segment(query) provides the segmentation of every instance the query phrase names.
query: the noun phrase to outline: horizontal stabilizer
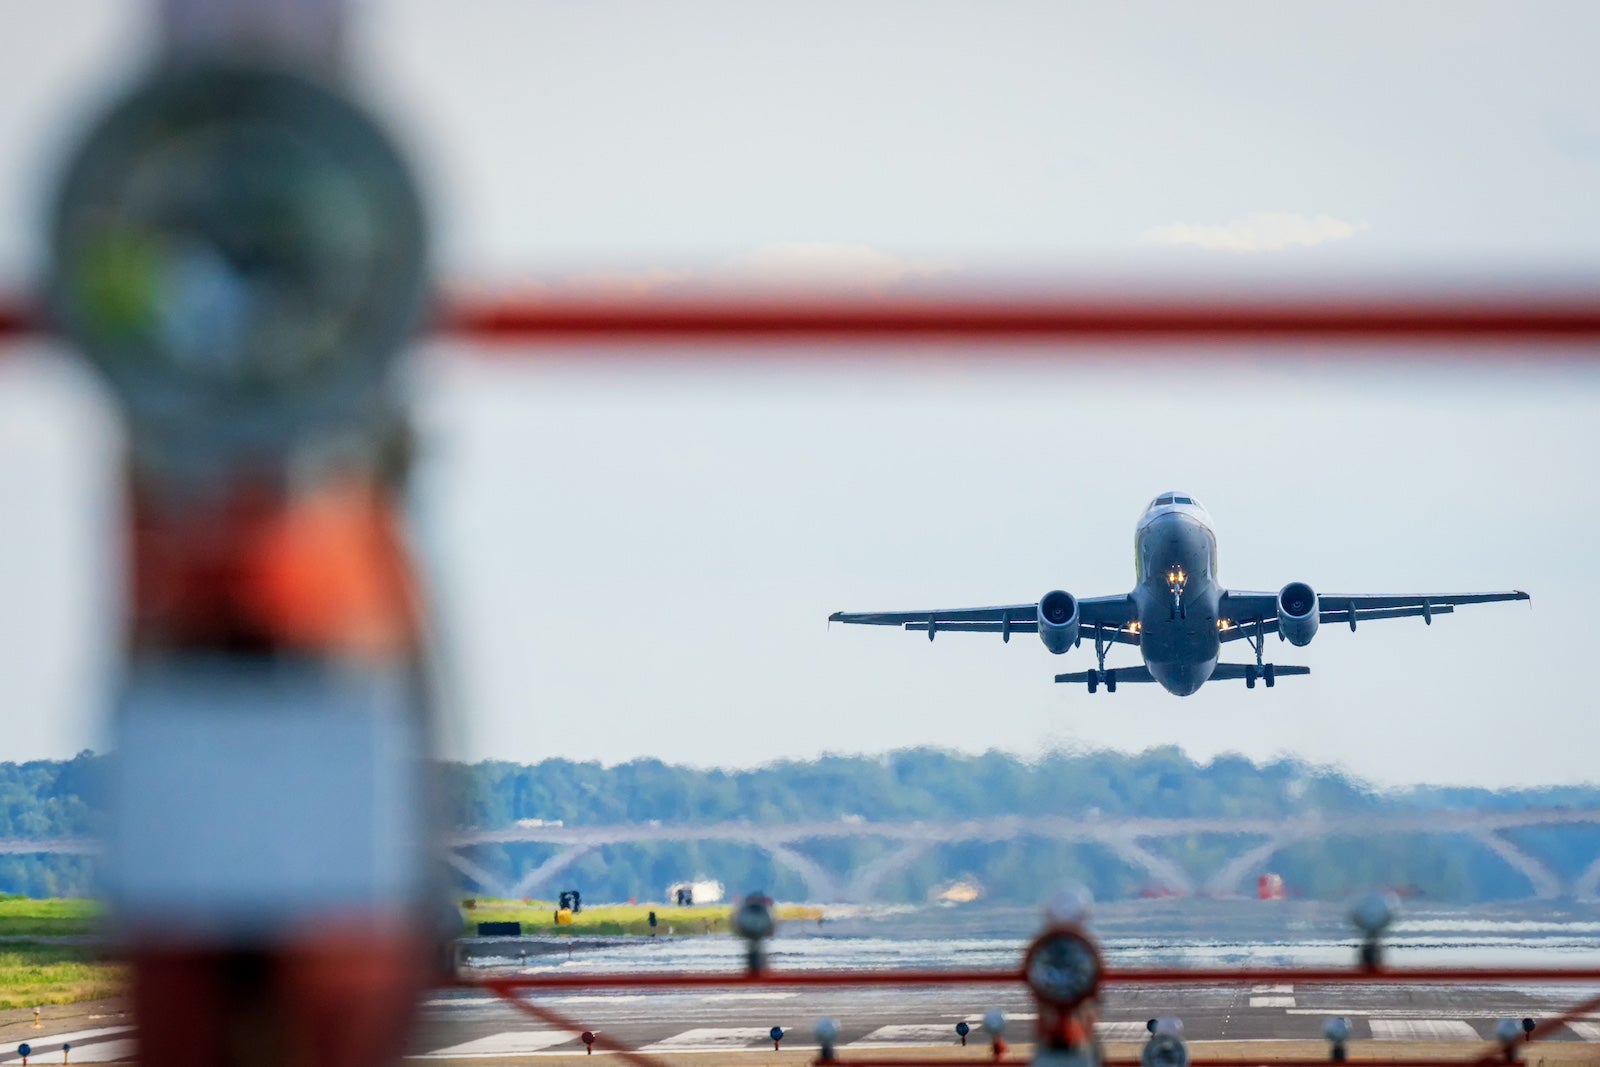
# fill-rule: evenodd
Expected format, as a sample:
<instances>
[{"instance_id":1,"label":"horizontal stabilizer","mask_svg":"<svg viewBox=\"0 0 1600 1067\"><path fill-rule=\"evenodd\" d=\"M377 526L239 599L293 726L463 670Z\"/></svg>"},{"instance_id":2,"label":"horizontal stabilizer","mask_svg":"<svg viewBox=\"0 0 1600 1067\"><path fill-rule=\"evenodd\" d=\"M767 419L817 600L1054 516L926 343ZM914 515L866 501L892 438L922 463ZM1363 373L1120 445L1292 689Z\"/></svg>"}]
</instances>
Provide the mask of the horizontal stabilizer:
<instances>
[{"instance_id":1,"label":"horizontal stabilizer","mask_svg":"<svg viewBox=\"0 0 1600 1067\"><path fill-rule=\"evenodd\" d=\"M1066 673L1054 676L1057 683L1085 683L1094 675L1098 681L1114 681L1118 684L1125 683L1135 684L1155 682L1147 666L1112 668L1102 672L1092 670Z\"/></svg>"},{"instance_id":2,"label":"horizontal stabilizer","mask_svg":"<svg viewBox=\"0 0 1600 1067\"><path fill-rule=\"evenodd\" d=\"M1252 671L1257 679L1262 677L1261 668L1244 664L1217 663L1209 680L1245 680ZM1301 665L1273 665L1274 675L1279 678L1294 675L1310 675L1309 667Z\"/></svg>"}]
</instances>

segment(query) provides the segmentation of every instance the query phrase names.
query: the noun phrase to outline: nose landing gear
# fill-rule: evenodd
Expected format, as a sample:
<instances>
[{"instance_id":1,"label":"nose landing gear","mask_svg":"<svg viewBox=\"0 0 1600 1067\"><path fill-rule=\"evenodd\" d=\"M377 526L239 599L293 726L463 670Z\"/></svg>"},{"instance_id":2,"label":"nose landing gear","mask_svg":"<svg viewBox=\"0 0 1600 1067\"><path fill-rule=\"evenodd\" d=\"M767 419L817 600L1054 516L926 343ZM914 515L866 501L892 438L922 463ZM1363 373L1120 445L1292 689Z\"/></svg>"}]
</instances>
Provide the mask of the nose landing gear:
<instances>
[{"instance_id":1,"label":"nose landing gear","mask_svg":"<svg viewBox=\"0 0 1600 1067\"><path fill-rule=\"evenodd\" d=\"M1187 578L1186 572L1180 566L1174 566L1166 573L1166 580L1173 599L1170 617L1174 619L1186 619L1186 612L1183 605L1183 594L1186 586Z\"/></svg>"}]
</instances>

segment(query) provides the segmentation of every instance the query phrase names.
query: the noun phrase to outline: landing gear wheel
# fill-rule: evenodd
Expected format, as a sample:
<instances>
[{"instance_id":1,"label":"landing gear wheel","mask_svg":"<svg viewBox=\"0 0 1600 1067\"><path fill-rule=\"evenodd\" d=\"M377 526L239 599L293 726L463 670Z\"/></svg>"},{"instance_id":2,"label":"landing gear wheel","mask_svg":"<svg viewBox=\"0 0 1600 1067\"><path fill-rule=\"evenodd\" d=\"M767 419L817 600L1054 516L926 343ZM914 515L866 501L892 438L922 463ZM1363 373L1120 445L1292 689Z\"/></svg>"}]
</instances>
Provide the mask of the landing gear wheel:
<instances>
[{"instance_id":1,"label":"landing gear wheel","mask_svg":"<svg viewBox=\"0 0 1600 1067\"><path fill-rule=\"evenodd\" d=\"M1255 688L1257 677L1257 669L1252 665L1246 665L1244 669L1244 678L1247 689L1251 689Z\"/></svg>"},{"instance_id":2,"label":"landing gear wheel","mask_svg":"<svg viewBox=\"0 0 1600 1067\"><path fill-rule=\"evenodd\" d=\"M1096 673L1090 672L1087 678L1087 687L1090 694L1096 693L1098 688L1098 679Z\"/></svg>"},{"instance_id":3,"label":"landing gear wheel","mask_svg":"<svg viewBox=\"0 0 1600 1067\"><path fill-rule=\"evenodd\" d=\"M1274 665L1269 663L1264 666L1263 670L1263 674L1266 687L1271 688L1275 685L1275 674Z\"/></svg>"},{"instance_id":4,"label":"landing gear wheel","mask_svg":"<svg viewBox=\"0 0 1600 1067\"><path fill-rule=\"evenodd\" d=\"M1107 692L1112 693L1116 692L1117 681L1115 671L1105 671L1105 681Z\"/></svg>"}]
</instances>

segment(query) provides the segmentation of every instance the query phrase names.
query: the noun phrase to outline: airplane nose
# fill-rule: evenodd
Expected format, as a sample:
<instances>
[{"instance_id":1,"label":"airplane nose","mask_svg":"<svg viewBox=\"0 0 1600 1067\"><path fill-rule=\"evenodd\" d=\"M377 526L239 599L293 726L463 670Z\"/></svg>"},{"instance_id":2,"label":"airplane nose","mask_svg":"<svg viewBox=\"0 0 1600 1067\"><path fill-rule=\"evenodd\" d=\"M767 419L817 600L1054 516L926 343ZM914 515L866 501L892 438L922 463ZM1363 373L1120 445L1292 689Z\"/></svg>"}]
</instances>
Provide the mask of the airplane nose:
<instances>
[{"instance_id":1,"label":"airplane nose","mask_svg":"<svg viewBox=\"0 0 1600 1067\"><path fill-rule=\"evenodd\" d=\"M1179 665L1172 673L1171 683L1168 687L1170 693L1179 696L1191 695L1198 690L1203 683L1203 679L1199 671L1191 665Z\"/></svg>"},{"instance_id":2,"label":"airplane nose","mask_svg":"<svg viewBox=\"0 0 1600 1067\"><path fill-rule=\"evenodd\" d=\"M1174 511L1156 516L1151 523L1151 527L1157 529L1171 530L1192 528L1197 525L1193 517L1182 512Z\"/></svg>"},{"instance_id":3,"label":"airplane nose","mask_svg":"<svg viewBox=\"0 0 1600 1067\"><path fill-rule=\"evenodd\" d=\"M1165 547L1174 547L1186 541L1190 532L1195 528L1195 524L1185 516L1175 513L1157 516L1146 529L1146 538L1155 544Z\"/></svg>"}]
</instances>

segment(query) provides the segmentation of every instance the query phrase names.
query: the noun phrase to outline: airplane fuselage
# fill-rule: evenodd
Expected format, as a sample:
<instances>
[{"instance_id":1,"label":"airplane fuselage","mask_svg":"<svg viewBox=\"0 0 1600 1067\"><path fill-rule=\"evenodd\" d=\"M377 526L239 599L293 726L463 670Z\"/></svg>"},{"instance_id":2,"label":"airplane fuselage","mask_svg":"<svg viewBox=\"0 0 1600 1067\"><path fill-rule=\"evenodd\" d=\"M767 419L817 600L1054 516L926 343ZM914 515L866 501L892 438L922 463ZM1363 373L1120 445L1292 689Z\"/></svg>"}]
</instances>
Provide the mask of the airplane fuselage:
<instances>
[{"instance_id":1,"label":"airplane fuselage","mask_svg":"<svg viewBox=\"0 0 1600 1067\"><path fill-rule=\"evenodd\" d=\"M1140 519L1135 536L1136 585L1131 594L1138 614L1141 654L1154 679L1168 691L1179 696L1193 694L1210 678L1220 655L1218 620L1222 588L1218 581L1216 536L1207 513L1194 503L1153 504Z\"/></svg>"}]
</instances>

